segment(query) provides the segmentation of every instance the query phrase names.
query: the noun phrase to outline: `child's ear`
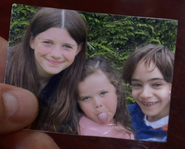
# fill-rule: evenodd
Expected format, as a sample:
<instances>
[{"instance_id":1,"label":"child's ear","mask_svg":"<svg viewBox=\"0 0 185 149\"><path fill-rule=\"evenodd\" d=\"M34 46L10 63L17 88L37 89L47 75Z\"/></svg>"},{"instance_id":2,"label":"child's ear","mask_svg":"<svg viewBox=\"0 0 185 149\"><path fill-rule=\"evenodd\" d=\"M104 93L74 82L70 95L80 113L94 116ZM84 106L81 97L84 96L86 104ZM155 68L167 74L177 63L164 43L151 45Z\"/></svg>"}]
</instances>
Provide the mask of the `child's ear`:
<instances>
[{"instance_id":1,"label":"child's ear","mask_svg":"<svg viewBox=\"0 0 185 149\"><path fill-rule=\"evenodd\" d=\"M33 36L30 37L30 42L29 42L31 49L35 49L34 40Z\"/></svg>"},{"instance_id":2,"label":"child's ear","mask_svg":"<svg viewBox=\"0 0 185 149\"><path fill-rule=\"evenodd\" d=\"M78 47L77 52L76 50L76 55L82 50L83 44L82 42Z\"/></svg>"},{"instance_id":3,"label":"child's ear","mask_svg":"<svg viewBox=\"0 0 185 149\"><path fill-rule=\"evenodd\" d=\"M170 85L169 95L170 94L171 94L172 85Z\"/></svg>"}]
</instances>

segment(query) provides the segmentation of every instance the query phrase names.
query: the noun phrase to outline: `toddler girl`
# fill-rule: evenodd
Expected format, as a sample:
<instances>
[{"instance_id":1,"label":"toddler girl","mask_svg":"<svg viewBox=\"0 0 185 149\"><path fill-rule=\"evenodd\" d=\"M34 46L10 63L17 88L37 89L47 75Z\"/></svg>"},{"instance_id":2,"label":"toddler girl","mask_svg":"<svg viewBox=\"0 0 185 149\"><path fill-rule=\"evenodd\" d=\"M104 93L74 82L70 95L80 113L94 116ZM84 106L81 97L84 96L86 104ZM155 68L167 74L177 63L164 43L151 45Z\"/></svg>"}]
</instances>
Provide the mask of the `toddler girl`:
<instances>
[{"instance_id":1,"label":"toddler girl","mask_svg":"<svg viewBox=\"0 0 185 149\"><path fill-rule=\"evenodd\" d=\"M79 127L78 131L80 135L98 136L107 137L111 137L129 139L134 139L131 129L128 112L126 107L125 100L125 93L124 93L122 81L117 72L109 65L107 61L100 57L96 57L89 59L85 62L84 66L78 87L78 102L80 113Z\"/></svg>"}]
</instances>

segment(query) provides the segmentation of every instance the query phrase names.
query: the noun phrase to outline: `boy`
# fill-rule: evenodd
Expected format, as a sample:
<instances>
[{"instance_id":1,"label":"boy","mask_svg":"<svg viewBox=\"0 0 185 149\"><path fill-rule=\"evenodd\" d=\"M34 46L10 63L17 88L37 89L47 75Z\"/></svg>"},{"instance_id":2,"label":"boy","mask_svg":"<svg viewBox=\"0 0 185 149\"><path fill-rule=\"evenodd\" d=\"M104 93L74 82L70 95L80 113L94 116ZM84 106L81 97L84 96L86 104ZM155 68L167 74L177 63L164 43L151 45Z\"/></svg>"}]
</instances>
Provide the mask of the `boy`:
<instances>
[{"instance_id":1,"label":"boy","mask_svg":"<svg viewBox=\"0 0 185 149\"><path fill-rule=\"evenodd\" d=\"M168 123L170 104L171 86L173 74L174 57L174 53L170 50L164 46L150 44L146 46L139 48L133 52L129 58L128 58L124 64L123 73L123 78L125 83L129 83L132 87L132 95L136 102L136 103L128 106L131 116L131 121L134 131L136 140L155 141L162 142L166 142L167 138Z\"/></svg>"}]
</instances>

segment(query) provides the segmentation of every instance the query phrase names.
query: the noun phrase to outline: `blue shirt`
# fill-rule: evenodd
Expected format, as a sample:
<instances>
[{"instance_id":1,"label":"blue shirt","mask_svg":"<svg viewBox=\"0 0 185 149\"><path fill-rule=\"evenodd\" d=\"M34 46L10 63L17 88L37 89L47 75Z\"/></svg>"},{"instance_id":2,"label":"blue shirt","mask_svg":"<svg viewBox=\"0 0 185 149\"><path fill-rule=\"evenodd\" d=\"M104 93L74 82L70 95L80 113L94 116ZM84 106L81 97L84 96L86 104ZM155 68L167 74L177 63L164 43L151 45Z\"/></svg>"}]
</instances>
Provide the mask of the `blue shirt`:
<instances>
[{"instance_id":1,"label":"blue shirt","mask_svg":"<svg viewBox=\"0 0 185 149\"><path fill-rule=\"evenodd\" d=\"M162 130L162 128L153 129L151 126L147 126L144 121L144 115L139 106L137 105L139 104L133 104L128 106L128 109L131 115L131 124L133 128L136 140L144 141L161 142L166 142L167 140L167 131Z\"/></svg>"}]
</instances>

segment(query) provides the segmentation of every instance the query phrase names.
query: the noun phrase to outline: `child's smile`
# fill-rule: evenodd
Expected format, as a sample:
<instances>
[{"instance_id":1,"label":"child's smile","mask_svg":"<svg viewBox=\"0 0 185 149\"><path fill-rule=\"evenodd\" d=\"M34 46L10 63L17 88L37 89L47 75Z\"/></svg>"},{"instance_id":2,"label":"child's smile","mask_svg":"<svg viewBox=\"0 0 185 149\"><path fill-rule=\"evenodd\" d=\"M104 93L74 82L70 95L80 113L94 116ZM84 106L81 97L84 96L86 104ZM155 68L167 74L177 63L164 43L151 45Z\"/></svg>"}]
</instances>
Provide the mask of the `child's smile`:
<instances>
[{"instance_id":1,"label":"child's smile","mask_svg":"<svg viewBox=\"0 0 185 149\"><path fill-rule=\"evenodd\" d=\"M148 121L155 121L169 114L171 89L171 83L169 83L165 81L163 76L159 69L155 66L153 62L150 63L150 65L146 64L141 60L136 67L136 68L132 76L132 95L141 109L146 116L147 114Z\"/></svg>"},{"instance_id":2,"label":"child's smile","mask_svg":"<svg viewBox=\"0 0 185 149\"><path fill-rule=\"evenodd\" d=\"M143 105L149 107L154 105L158 103L159 102L141 102Z\"/></svg>"},{"instance_id":3,"label":"child's smile","mask_svg":"<svg viewBox=\"0 0 185 149\"><path fill-rule=\"evenodd\" d=\"M76 56L80 50L80 47L76 42L70 35L66 29L59 28L55 27L53 27L39 34L33 39L33 37L31 38L30 43L31 48L34 49L34 52L37 69L39 76L44 77L49 77L58 73L65 69L72 64Z\"/></svg>"}]
</instances>

